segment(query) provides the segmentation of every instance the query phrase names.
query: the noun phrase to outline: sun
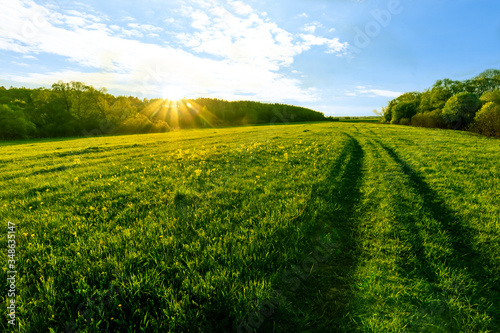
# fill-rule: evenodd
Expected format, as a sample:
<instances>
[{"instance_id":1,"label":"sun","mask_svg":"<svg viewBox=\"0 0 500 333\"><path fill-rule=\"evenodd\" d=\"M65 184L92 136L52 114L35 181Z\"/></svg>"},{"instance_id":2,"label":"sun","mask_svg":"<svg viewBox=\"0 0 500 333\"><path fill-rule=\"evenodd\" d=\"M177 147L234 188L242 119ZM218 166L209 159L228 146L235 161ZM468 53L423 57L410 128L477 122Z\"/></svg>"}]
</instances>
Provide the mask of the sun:
<instances>
[{"instance_id":1,"label":"sun","mask_svg":"<svg viewBox=\"0 0 500 333\"><path fill-rule=\"evenodd\" d=\"M186 91L179 87L175 86L168 86L163 88L162 93L162 97L163 99L167 99L171 101L178 101L186 97Z\"/></svg>"}]
</instances>

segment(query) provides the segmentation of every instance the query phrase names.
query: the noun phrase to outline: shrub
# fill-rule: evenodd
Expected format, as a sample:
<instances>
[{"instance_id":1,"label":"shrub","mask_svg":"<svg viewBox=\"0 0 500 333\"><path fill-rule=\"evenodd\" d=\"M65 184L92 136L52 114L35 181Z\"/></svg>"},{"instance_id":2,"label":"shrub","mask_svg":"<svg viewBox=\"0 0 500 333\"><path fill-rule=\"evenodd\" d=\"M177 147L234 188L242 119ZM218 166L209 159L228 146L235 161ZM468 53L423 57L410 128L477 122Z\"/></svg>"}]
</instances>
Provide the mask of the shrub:
<instances>
[{"instance_id":1,"label":"shrub","mask_svg":"<svg viewBox=\"0 0 500 333\"><path fill-rule=\"evenodd\" d=\"M489 102L482 107L480 111L478 111L474 120L470 127L470 130L477 133L488 136L500 137L500 105L492 102Z\"/></svg>"},{"instance_id":2,"label":"shrub","mask_svg":"<svg viewBox=\"0 0 500 333\"><path fill-rule=\"evenodd\" d=\"M404 102L400 102L393 108L392 115L392 120L400 121L403 118L410 118L414 115L416 114L418 105L415 101L410 102L402 101Z\"/></svg>"},{"instance_id":3,"label":"shrub","mask_svg":"<svg viewBox=\"0 0 500 333\"><path fill-rule=\"evenodd\" d=\"M446 128L447 126L440 109L438 109L429 112L419 113L415 115L411 118L411 125L419 127L438 128Z\"/></svg>"},{"instance_id":4,"label":"shrub","mask_svg":"<svg viewBox=\"0 0 500 333\"><path fill-rule=\"evenodd\" d=\"M383 121L384 123L388 123L391 121L392 117L392 107L393 101L391 101L388 106L383 108L382 110L383 116Z\"/></svg>"},{"instance_id":5,"label":"shrub","mask_svg":"<svg viewBox=\"0 0 500 333\"><path fill-rule=\"evenodd\" d=\"M450 98L446 103L443 109L443 116L445 121L449 128L458 129L464 128L466 126L473 120L476 113L479 109L481 107L481 103L479 99L476 95L472 93L463 92L455 95Z\"/></svg>"},{"instance_id":6,"label":"shrub","mask_svg":"<svg viewBox=\"0 0 500 333\"><path fill-rule=\"evenodd\" d=\"M409 125L411 124L410 119L411 118L401 118L399 122L400 125Z\"/></svg>"},{"instance_id":7,"label":"shrub","mask_svg":"<svg viewBox=\"0 0 500 333\"><path fill-rule=\"evenodd\" d=\"M26 138L32 134L36 132L36 126L31 121L27 120L23 112L18 108L12 108L6 105L0 105L0 139L7 139Z\"/></svg>"},{"instance_id":8,"label":"shrub","mask_svg":"<svg viewBox=\"0 0 500 333\"><path fill-rule=\"evenodd\" d=\"M340 119L341 118L337 117L328 116L324 118L328 121L340 121Z\"/></svg>"},{"instance_id":9,"label":"shrub","mask_svg":"<svg viewBox=\"0 0 500 333\"><path fill-rule=\"evenodd\" d=\"M155 133L161 133L170 131L170 129L169 124L162 120L158 120L154 122L150 130L150 132Z\"/></svg>"}]
</instances>

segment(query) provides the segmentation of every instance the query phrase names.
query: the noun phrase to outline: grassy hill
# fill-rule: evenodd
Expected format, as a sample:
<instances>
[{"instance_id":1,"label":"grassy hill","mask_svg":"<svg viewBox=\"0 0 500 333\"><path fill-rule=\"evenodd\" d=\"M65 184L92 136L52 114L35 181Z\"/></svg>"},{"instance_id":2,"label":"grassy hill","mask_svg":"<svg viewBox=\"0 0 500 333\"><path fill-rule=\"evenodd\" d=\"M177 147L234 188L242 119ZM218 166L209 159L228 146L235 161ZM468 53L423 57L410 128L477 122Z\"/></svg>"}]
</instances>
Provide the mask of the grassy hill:
<instances>
[{"instance_id":1,"label":"grassy hill","mask_svg":"<svg viewBox=\"0 0 500 333\"><path fill-rule=\"evenodd\" d=\"M35 141L0 142L0 215L2 235L15 231L16 315L20 332L152 332L223 331L302 332L500 332L500 195L500 141L463 132L362 123L326 123L187 130L155 134ZM9 257L4 249L2 273L7 276ZM0 246L7 249L7 237L1 237ZM9 290L8 280L2 279L3 290ZM6 320L0 321L2 329L9 326ZM16 227L8 229L9 220Z\"/></svg>"}]
</instances>

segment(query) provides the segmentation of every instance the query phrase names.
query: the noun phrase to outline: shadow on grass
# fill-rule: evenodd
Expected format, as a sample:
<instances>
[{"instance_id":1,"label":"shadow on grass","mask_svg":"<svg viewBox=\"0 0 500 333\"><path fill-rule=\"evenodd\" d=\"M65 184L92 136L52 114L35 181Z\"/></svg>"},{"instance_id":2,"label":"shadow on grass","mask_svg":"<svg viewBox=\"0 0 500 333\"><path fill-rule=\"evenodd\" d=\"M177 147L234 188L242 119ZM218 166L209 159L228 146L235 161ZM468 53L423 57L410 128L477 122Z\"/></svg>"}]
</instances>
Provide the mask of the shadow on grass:
<instances>
[{"instance_id":1,"label":"shadow on grass","mask_svg":"<svg viewBox=\"0 0 500 333\"><path fill-rule=\"evenodd\" d=\"M428 213L434 220L438 221L442 229L450 236L451 245L453 250L450 255L446 256L443 264L452 268L456 268L468 275L475 281L481 290L479 295L466 295L472 303L473 301L482 303L482 310L486 310L489 305L493 305L487 310L494 322L493 325L498 329L500 322L500 288L496 285L492 285L492 281L485 268L492 265L491 261L473 248L474 235L464 226L467 222L460 216L452 212L446 205L443 199L427 184L422 176L408 165L393 149L385 145L378 140L374 140L384 149L393 160L401 166L403 171L409 178L409 183L413 190L422 198L424 206ZM406 227L413 232L417 232L415 226L412 226L412 218L408 218ZM423 272L431 281L435 278L435 273ZM417 249L423 249L423 244L415 244ZM420 263L426 262L424 258L419 258ZM427 262L422 269L430 268ZM422 256L424 253L416 253L417 256ZM486 301L479 301L482 296Z\"/></svg>"},{"instance_id":2,"label":"shadow on grass","mask_svg":"<svg viewBox=\"0 0 500 333\"><path fill-rule=\"evenodd\" d=\"M362 196L360 189L363 174L361 168L363 163L364 153L358 141L348 134L344 133L349 138L340 156L331 167L326 181L317 184L313 189L309 203L303 214L298 218L311 226L307 234L310 235L311 243L308 253L313 253L315 247L325 239L335 244L335 249L324 262L320 262L311 272L300 271L294 271L295 275L285 273L281 286L283 294L292 305L293 318L282 315L269 320L260 328L259 332L277 331L275 332L333 332L342 331L343 319L347 316L352 287L351 287L353 271L356 265L357 243L355 236L357 228L356 216L358 212L356 208ZM300 282L297 288L292 288L286 283L291 281ZM312 255L301 262L303 264L309 259L313 258ZM298 263L298 268L305 266Z\"/></svg>"}]
</instances>

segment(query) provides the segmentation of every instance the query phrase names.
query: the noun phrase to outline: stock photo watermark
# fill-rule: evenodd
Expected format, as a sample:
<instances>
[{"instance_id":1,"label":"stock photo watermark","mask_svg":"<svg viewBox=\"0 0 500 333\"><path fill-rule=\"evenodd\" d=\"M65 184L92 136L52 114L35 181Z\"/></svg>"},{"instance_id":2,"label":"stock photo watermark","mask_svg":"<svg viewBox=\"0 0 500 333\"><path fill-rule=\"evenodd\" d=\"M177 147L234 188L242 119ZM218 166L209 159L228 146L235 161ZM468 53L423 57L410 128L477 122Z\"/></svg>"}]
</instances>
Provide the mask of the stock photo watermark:
<instances>
[{"instance_id":1,"label":"stock photo watermark","mask_svg":"<svg viewBox=\"0 0 500 333\"><path fill-rule=\"evenodd\" d=\"M8 268L7 275L8 288L7 293L7 312L8 324L12 326L16 326L16 281L17 277L16 262L16 227L15 223L8 221L7 224L7 258L8 256L7 265Z\"/></svg>"},{"instance_id":2,"label":"stock photo watermark","mask_svg":"<svg viewBox=\"0 0 500 333\"><path fill-rule=\"evenodd\" d=\"M380 35L384 28L388 27L394 18L403 12L404 8L401 0L389 0L384 8L377 8L370 11L370 15L372 19L363 26L357 26L353 28L355 34L352 43L349 43L347 55L348 54L347 58L350 63L356 56L362 53L362 50L370 46L374 39L375 39ZM413 0L406 0L411 1Z\"/></svg>"},{"instance_id":3,"label":"stock photo watermark","mask_svg":"<svg viewBox=\"0 0 500 333\"><path fill-rule=\"evenodd\" d=\"M57 21L57 17L58 15L55 10L61 8L60 3L54 0L44 1L39 5L33 8L33 12L29 18L28 16L28 20L24 21L21 27L21 33L25 38L30 39L34 39L38 38L43 31L48 29L51 25L51 21ZM46 8L50 7L54 10L52 11Z\"/></svg>"}]
</instances>

